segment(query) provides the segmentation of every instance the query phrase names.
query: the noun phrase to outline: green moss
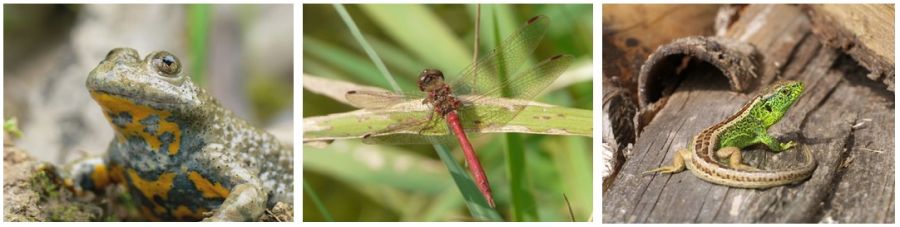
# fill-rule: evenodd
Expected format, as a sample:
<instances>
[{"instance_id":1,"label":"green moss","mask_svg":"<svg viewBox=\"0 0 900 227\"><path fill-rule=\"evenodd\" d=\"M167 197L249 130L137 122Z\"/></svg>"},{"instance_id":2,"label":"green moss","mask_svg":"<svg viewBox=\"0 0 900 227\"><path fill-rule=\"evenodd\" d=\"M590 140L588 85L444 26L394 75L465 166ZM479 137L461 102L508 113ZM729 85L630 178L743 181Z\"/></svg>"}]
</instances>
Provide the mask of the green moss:
<instances>
[{"instance_id":1,"label":"green moss","mask_svg":"<svg viewBox=\"0 0 900 227\"><path fill-rule=\"evenodd\" d=\"M33 191L37 192L40 196L42 201L54 200L59 198L59 191L60 187L55 183L51 179L50 175L49 175L44 171L39 171L33 175L30 181Z\"/></svg>"},{"instance_id":2,"label":"green moss","mask_svg":"<svg viewBox=\"0 0 900 227\"><path fill-rule=\"evenodd\" d=\"M15 117L5 120L4 122L4 130L9 133L13 136L18 138L22 136L22 132L20 130L17 125L17 119Z\"/></svg>"},{"instance_id":3,"label":"green moss","mask_svg":"<svg viewBox=\"0 0 900 227\"><path fill-rule=\"evenodd\" d=\"M77 205L79 204L60 204L56 206L51 206L52 209L48 209L50 221L89 221L94 220L94 214L89 213L84 211L84 207Z\"/></svg>"}]
</instances>

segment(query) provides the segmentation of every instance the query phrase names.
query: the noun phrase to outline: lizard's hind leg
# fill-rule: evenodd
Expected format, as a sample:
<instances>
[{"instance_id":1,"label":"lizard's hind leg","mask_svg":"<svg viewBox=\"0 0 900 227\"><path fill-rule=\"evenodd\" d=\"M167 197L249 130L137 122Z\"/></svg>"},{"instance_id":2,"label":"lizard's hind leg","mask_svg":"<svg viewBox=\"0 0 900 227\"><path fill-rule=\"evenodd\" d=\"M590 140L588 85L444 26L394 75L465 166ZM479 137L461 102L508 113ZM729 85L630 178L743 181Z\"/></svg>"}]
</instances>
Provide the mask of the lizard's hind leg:
<instances>
[{"instance_id":1,"label":"lizard's hind leg","mask_svg":"<svg viewBox=\"0 0 900 227\"><path fill-rule=\"evenodd\" d=\"M642 174L648 174L656 172L663 173L677 173L683 171L685 168L685 160L690 157L690 150L684 148L680 148L677 152L674 158L671 166L663 166L655 169L642 172Z\"/></svg>"},{"instance_id":2,"label":"lizard's hind leg","mask_svg":"<svg viewBox=\"0 0 900 227\"><path fill-rule=\"evenodd\" d=\"M739 147L723 147L716 151L716 156L719 158L729 158L729 164L732 168L741 170L756 171L760 171L760 169L742 163L742 155Z\"/></svg>"}]
</instances>

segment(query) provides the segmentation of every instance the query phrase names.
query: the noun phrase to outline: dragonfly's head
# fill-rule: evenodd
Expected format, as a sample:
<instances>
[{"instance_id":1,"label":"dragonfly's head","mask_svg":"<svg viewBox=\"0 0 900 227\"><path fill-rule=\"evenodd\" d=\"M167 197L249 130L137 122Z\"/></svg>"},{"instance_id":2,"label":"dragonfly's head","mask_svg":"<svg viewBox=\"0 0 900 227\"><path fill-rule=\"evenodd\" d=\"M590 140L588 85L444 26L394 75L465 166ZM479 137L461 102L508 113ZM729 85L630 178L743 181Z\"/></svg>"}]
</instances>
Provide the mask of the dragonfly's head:
<instances>
[{"instance_id":1,"label":"dragonfly's head","mask_svg":"<svg viewBox=\"0 0 900 227\"><path fill-rule=\"evenodd\" d=\"M425 92L432 91L439 88L443 86L444 77L442 71L435 69L426 69L420 73L418 82L419 90Z\"/></svg>"}]
</instances>

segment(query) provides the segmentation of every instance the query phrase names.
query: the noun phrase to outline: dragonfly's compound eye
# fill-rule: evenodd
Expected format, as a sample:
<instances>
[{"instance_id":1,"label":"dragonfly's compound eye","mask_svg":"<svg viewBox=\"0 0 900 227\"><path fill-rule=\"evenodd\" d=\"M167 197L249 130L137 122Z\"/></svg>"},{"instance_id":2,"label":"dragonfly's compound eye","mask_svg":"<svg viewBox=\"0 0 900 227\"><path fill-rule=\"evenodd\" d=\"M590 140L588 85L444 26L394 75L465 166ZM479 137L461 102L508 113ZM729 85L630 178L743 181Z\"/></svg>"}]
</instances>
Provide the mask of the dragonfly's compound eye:
<instances>
[{"instance_id":1,"label":"dragonfly's compound eye","mask_svg":"<svg viewBox=\"0 0 900 227\"><path fill-rule=\"evenodd\" d=\"M427 69L420 73L419 78L418 84L421 91L424 91L435 83L439 81L443 81L444 78L442 73L440 70L432 69Z\"/></svg>"},{"instance_id":2,"label":"dragonfly's compound eye","mask_svg":"<svg viewBox=\"0 0 900 227\"><path fill-rule=\"evenodd\" d=\"M436 69L426 69L421 73L420 74L420 81L425 79L432 80L439 77L443 81L444 77L441 71ZM426 81L421 81L424 82Z\"/></svg>"},{"instance_id":3,"label":"dragonfly's compound eye","mask_svg":"<svg viewBox=\"0 0 900 227\"><path fill-rule=\"evenodd\" d=\"M443 73L439 70L434 69L432 72L432 73L436 78L440 78L440 80L443 80L444 78Z\"/></svg>"}]
</instances>

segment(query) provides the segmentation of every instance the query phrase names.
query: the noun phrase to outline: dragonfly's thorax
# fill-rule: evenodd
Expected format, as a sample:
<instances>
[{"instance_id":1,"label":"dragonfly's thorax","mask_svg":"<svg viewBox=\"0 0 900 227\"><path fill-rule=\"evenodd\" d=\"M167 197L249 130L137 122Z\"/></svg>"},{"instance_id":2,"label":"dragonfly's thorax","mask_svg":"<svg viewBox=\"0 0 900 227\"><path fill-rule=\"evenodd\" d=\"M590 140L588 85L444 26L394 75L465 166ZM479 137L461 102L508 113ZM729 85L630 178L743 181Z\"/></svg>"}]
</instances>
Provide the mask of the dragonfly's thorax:
<instances>
[{"instance_id":1,"label":"dragonfly's thorax","mask_svg":"<svg viewBox=\"0 0 900 227\"><path fill-rule=\"evenodd\" d=\"M444 82L444 78L442 73L440 70L432 69L425 69L420 75L418 83L420 90L429 94L423 102L423 103L433 105L435 112L436 112L443 116L457 109L459 105L459 101L453 95L451 88Z\"/></svg>"},{"instance_id":2,"label":"dragonfly's thorax","mask_svg":"<svg viewBox=\"0 0 900 227\"><path fill-rule=\"evenodd\" d=\"M430 104L434 107L434 111L438 113L442 116L445 116L449 113L455 111L459 106L460 101L454 97L451 90L449 86L444 86L429 92L428 96L424 102Z\"/></svg>"}]
</instances>

